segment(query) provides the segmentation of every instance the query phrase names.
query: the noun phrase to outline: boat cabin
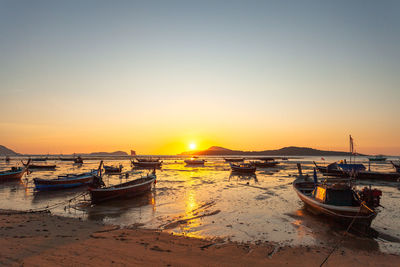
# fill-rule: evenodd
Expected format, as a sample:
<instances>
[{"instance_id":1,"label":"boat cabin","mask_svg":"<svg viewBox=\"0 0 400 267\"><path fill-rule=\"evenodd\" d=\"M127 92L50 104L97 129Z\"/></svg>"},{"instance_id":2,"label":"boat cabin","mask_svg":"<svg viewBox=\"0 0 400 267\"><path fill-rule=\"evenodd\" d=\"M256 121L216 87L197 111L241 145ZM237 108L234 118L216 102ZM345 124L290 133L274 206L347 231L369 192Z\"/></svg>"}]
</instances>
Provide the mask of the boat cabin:
<instances>
[{"instance_id":1,"label":"boat cabin","mask_svg":"<svg viewBox=\"0 0 400 267\"><path fill-rule=\"evenodd\" d=\"M337 206L359 206L359 202L356 198L353 190L349 186L343 185L339 185L334 185L329 186L325 185L320 185L316 186L311 195L318 201L325 204Z\"/></svg>"}]
</instances>

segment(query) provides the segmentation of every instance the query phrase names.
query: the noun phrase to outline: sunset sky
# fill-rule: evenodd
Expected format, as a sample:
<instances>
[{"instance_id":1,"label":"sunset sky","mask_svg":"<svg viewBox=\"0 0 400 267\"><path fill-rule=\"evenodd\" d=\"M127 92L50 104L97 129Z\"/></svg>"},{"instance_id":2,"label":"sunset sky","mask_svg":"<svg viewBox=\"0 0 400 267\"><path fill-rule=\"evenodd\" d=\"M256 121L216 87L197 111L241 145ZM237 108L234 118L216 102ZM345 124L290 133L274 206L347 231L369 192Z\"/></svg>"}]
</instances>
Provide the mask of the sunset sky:
<instances>
[{"instance_id":1,"label":"sunset sky","mask_svg":"<svg viewBox=\"0 0 400 267\"><path fill-rule=\"evenodd\" d=\"M20 153L63 153L124 150L134 149L140 154L174 154L191 149L204 149L214 145L243 150L257 150L274 149L292 145L335 150L348 150L348 134L354 136L357 151L361 153L400 155L400 1L147 1L0 1L0 143Z\"/></svg>"}]
</instances>

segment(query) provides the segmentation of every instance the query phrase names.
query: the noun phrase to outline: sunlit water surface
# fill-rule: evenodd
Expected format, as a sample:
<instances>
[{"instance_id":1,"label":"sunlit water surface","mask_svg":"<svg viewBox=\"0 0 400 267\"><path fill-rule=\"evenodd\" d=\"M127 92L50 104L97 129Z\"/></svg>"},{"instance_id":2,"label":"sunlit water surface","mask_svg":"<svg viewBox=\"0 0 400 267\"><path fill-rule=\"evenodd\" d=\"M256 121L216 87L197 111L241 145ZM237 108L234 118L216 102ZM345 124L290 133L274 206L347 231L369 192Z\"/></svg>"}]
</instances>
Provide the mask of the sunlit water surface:
<instances>
[{"instance_id":1,"label":"sunlit water surface","mask_svg":"<svg viewBox=\"0 0 400 267\"><path fill-rule=\"evenodd\" d=\"M207 158L206 166L194 167L186 166L182 160L165 160L162 169L157 171L157 183L152 193L133 199L114 201L94 206L89 203L89 197L80 197L70 203L67 201L85 192L86 187L52 192L35 192L32 178L36 177L49 178L62 174L83 172L97 168L99 161L86 161L80 168L71 162L49 161L48 164L57 164L57 171L37 171L23 177L21 182L0 183L0 208L20 210L39 209L62 203L51 212L63 216L69 216L101 221L105 223L126 226L132 225L168 231L189 236L247 242L256 242L273 241L280 245L310 245L333 246L344 233L343 227L331 222L327 219L310 213L296 195L291 185L297 174L296 162L301 162L304 173L312 173L313 161L322 159L309 157L282 161L276 168L258 169L255 176L232 175L228 164L221 158ZM379 233L379 237L374 239L352 235L343 241L343 246L365 250L379 250L391 253L400 253L400 191L397 183L380 183L363 181L360 186L371 184L384 192L381 202L383 207L371 226ZM124 171L131 170L129 161L105 159L107 165L124 165ZM104 180L107 184L116 184L126 179L118 176L105 175ZM371 165L371 170L394 171L389 163ZM12 161L6 164L3 160L0 164L0 170L15 166L19 161ZM147 174L147 170L137 170L136 175L131 175L129 179ZM340 159L332 157L325 157L326 162L332 162Z\"/></svg>"}]
</instances>

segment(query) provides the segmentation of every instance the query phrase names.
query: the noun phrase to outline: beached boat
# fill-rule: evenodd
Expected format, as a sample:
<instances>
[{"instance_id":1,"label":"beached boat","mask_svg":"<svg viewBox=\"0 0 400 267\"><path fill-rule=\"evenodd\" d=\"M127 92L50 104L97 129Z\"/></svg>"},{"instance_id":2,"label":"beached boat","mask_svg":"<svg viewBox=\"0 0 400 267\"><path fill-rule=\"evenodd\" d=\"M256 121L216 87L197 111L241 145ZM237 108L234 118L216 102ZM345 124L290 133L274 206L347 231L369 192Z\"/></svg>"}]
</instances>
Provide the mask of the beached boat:
<instances>
[{"instance_id":1,"label":"beached boat","mask_svg":"<svg viewBox=\"0 0 400 267\"><path fill-rule=\"evenodd\" d=\"M400 163L398 164L396 164L391 161L391 163L396 170L396 172L400 173Z\"/></svg>"},{"instance_id":2,"label":"beached boat","mask_svg":"<svg viewBox=\"0 0 400 267\"><path fill-rule=\"evenodd\" d=\"M188 165L205 165L203 164L207 161L203 159L198 159L197 157L193 157L193 158L185 160L183 161Z\"/></svg>"},{"instance_id":3,"label":"beached boat","mask_svg":"<svg viewBox=\"0 0 400 267\"><path fill-rule=\"evenodd\" d=\"M95 204L115 199L119 199L130 198L144 194L150 191L156 182L156 175L154 170L153 173L141 178L119 184L111 186L95 188L96 187L89 187L89 191L91 198L91 202Z\"/></svg>"},{"instance_id":4,"label":"beached boat","mask_svg":"<svg viewBox=\"0 0 400 267\"><path fill-rule=\"evenodd\" d=\"M79 174L70 174L59 176L55 179L49 179L35 178L33 179L35 186L35 190L55 190L64 189L82 186L84 185L88 185L93 183L94 179L98 174L98 170L92 170L92 171Z\"/></svg>"},{"instance_id":5,"label":"beached boat","mask_svg":"<svg viewBox=\"0 0 400 267\"><path fill-rule=\"evenodd\" d=\"M250 165L251 164L257 167L261 168L265 168L274 167L278 165L279 163L279 162L272 160L273 161L270 160L266 161L250 161Z\"/></svg>"},{"instance_id":6,"label":"beached boat","mask_svg":"<svg viewBox=\"0 0 400 267\"><path fill-rule=\"evenodd\" d=\"M244 160L244 158L224 158L225 162L243 162Z\"/></svg>"},{"instance_id":7,"label":"beached boat","mask_svg":"<svg viewBox=\"0 0 400 267\"><path fill-rule=\"evenodd\" d=\"M137 162L160 162L160 159L158 158L141 158L137 157L135 158Z\"/></svg>"},{"instance_id":8,"label":"beached boat","mask_svg":"<svg viewBox=\"0 0 400 267\"><path fill-rule=\"evenodd\" d=\"M162 164L162 161L135 161L131 160L131 165L138 168L152 168L150 169L157 168L161 168Z\"/></svg>"},{"instance_id":9,"label":"beached boat","mask_svg":"<svg viewBox=\"0 0 400 267\"><path fill-rule=\"evenodd\" d=\"M344 177L348 177L350 172L357 172L366 169L364 165L360 164L350 164L343 162L345 163L337 163L335 162L330 164L326 166L319 166L314 160L313 162L314 164L319 172L320 172L325 176Z\"/></svg>"},{"instance_id":10,"label":"beached boat","mask_svg":"<svg viewBox=\"0 0 400 267\"><path fill-rule=\"evenodd\" d=\"M303 177L298 177L293 183L293 187L300 199L304 202L306 206L310 208L315 212L332 218L337 221L369 228L373 219L376 217L377 213L376 209L379 205L380 197L382 192L376 189L365 188L361 191L357 191L350 185L346 183L327 184L317 182L315 177L314 181L311 181Z\"/></svg>"},{"instance_id":11,"label":"beached boat","mask_svg":"<svg viewBox=\"0 0 400 267\"><path fill-rule=\"evenodd\" d=\"M70 158L72 157L60 157L59 160L62 161L73 161L76 159L74 157Z\"/></svg>"},{"instance_id":12,"label":"beached boat","mask_svg":"<svg viewBox=\"0 0 400 267\"><path fill-rule=\"evenodd\" d=\"M34 162L39 162L46 161L49 159L47 157L43 158L39 157L41 158L31 158L31 161Z\"/></svg>"},{"instance_id":13,"label":"beached boat","mask_svg":"<svg viewBox=\"0 0 400 267\"><path fill-rule=\"evenodd\" d=\"M387 157L385 157L382 155L378 155L376 156L368 157L369 161L374 162L382 162L386 161Z\"/></svg>"},{"instance_id":14,"label":"beached boat","mask_svg":"<svg viewBox=\"0 0 400 267\"><path fill-rule=\"evenodd\" d=\"M104 165L105 174L106 173L121 173L121 172L123 168L122 164L121 166L120 164L119 167L110 166L106 166Z\"/></svg>"},{"instance_id":15,"label":"beached boat","mask_svg":"<svg viewBox=\"0 0 400 267\"><path fill-rule=\"evenodd\" d=\"M0 172L0 182L6 181L15 180L22 178L23 174L27 172L29 164L30 164L30 160L28 160L27 166L21 167L13 167L9 170Z\"/></svg>"},{"instance_id":16,"label":"beached boat","mask_svg":"<svg viewBox=\"0 0 400 267\"><path fill-rule=\"evenodd\" d=\"M257 168L253 165L249 163L244 163L238 164L230 163L231 168L232 172L245 173L255 173Z\"/></svg>"}]
</instances>

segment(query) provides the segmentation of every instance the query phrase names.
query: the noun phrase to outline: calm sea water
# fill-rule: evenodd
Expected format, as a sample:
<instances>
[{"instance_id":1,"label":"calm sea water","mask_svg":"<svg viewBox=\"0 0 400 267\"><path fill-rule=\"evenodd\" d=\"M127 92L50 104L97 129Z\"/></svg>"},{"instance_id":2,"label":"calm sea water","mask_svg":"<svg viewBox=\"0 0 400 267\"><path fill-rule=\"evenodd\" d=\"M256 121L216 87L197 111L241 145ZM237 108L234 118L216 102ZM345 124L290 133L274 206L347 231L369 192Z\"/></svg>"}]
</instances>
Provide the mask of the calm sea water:
<instances>
[{"instance_id":1,"label":"calm sea water","mask_svg":"<svg viewBox=\"0 0 400 267\"><path fill-rule=\"evenodd\" d=\"M246 242L256 242L272 241L282 245L310 245L333 246L344 233L344 228L323 217L317 216L309 212L298 198L291 185L297 174L296 162L301 162L304 173L312 173L313 160L321 162L321 158L308 157L283 161L275 168L259 169L254 176L232 175L228 164L221 158L209 157L204 167L188 167L180 160L165 159L162 169L157 171L157 183L153 192L135 199L115 201L94 206L89 204L89 197L80 197L70 203L63 204L51 211L55 214L101 221L107 224L115 224L123 226L138 225L147 228L159 229L189 236L211 238L217 237L226 240ZM78 167L71 162L48 161L48 164L57 164L57 171L37 171L23 177L21 182L0 183L0 208L20 210L38 209L64 202L85 192L86 187L53 192L35 192L32 178L36 177L49 178L62 174L84 172L98 167L99 160L86 160L82 167ZM360 187L370 184L383 191L381 211L371 226L379 233L379 237L374 239L351 235L343 241L342 246L365 250L379 250L392 253L400 253L400 191L397 183L360 181ZM123 165L125 171L132 169L128 160L119 160L105 159L105 165ZM394 171L389 163L371 164L371 170ZM104 176L105 184L116 184L126 179L118 176ZM8 164L1 162L0 169L4 169L17 165L19 161L15 160ZM129 179L146 174L147 170L137 170ZM333 162L340 158L326 157L326 162ZM365 159L358 159L369 165Z\"/></svg>"}]
</instances>

